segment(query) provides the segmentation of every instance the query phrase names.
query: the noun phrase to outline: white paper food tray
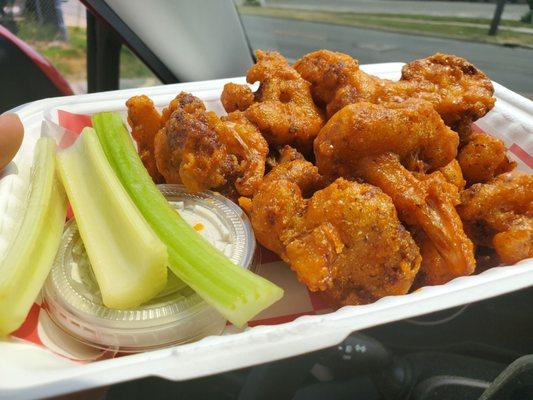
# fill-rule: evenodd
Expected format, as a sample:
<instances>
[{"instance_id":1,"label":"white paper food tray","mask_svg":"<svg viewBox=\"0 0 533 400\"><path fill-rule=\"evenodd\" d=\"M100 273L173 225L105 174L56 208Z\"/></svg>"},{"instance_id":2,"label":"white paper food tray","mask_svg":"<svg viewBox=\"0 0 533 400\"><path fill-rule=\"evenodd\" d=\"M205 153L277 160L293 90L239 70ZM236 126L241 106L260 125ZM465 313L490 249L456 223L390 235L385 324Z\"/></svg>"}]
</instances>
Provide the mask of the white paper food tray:
<instances>
[{"instance_id":1,"label":"white paper food tray","mask_svg":"<svg viewBox=\"0 0 533 400\"><path fill-rule=\"evenodd\" d=\"M61 349L63 338L58 336L48 348L15 338L0 342L0 398L16 399L50 396L152 375L174 380L186 380L289 357L332 346L340 342L351 332L472 302L503 294L533 285L533 259L528 259L510 267L496 267L475 276L457 278L445 285L424 288L408 295L387 297L369 305L344 307L335 312L302 316L289 323L253 327L243 332L210 337L194 343L137 354L107 359L100 354L97 361L89 362L91 355L89 351L84 362L74 361ZM0 254L4 253L13 224L20 218L20 205L28 187L28 174L35 142L41 134L41 126L45 111L53 117L60 108L73 113L88 114L100 111L124 111L126 100L132 95L145 94L151 97L158 106L164 106L180 91L188 91L203 99L209 108L219 112L223 111L218 99L223 86L227 81L244 82L244 78L229 79L162 86L40 100L15 109L25 125L25 137L21 150L0 179ZM533 102L495 83L497 101L495 109L476 124L478 128L504 140L512 158L518 162L520 169L530 172L533 165ZM389 63L363 66L363 70L384 78L398 79L402 63ZM301 285L293 282L286 285L285 306L290 308L299 301L297 293L302 292ZM267 276L275 271L293 277L286 267L275 264L262 272ZM38 319L36 331L44 336Z\"/></svg>"}]
</instances>

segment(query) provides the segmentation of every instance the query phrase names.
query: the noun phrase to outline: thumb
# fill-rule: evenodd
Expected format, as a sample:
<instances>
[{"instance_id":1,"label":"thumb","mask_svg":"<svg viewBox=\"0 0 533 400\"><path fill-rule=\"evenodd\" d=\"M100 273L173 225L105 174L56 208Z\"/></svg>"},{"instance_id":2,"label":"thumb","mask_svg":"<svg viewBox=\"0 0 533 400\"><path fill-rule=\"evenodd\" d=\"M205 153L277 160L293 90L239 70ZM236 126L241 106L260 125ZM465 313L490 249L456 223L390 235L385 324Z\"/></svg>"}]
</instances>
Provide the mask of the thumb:
<instances>
[{"instance_id":1,"label":"thumb","mask_svg":"<svg viewBox=\"0 0 533 400\"><path fill-rule=\"evenodd\" d=\"M24 128L17 114L8 113L0 115L0 171L4 169L4 167L8 165L17 153L22 143L24 132Z\"/></svg>"}]
</instances>

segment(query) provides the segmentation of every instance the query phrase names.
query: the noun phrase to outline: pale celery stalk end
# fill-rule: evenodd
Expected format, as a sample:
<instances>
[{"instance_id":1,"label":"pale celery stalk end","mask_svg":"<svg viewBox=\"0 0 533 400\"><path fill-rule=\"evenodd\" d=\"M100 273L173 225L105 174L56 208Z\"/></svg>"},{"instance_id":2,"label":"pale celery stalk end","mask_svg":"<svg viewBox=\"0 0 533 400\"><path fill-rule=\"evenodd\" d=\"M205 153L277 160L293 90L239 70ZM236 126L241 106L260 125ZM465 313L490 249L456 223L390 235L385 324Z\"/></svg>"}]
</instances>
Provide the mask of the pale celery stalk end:
<instances>
[{"instance_id":1,"label":"pale celery stalk end","mask_svg":"<svg viewBox=\"0 0 533 400\"><path fill-rule=\"evenodd\" d=\"M102 295L103 302L108 308L124 309L136 307L150 300L165 287L167 280L168 255L166 247L153 231L139 211L120 182L108 161L93 129L86 127L75 143L69 148L58 153L58 165L62 181L73 209L77 225Z\"/></svg>"},{"instance_id":2,"label":"pale celery stalk end","mask_svg":"<svg viewBox=\"0 0 533 400\"><path fill-rule=\"evenodd\" d=\"M266 309L283 297L284 293L284 290L268 281L270 287L263 288L264 292L258 299L244 303L236 304L235 308L227 310L219 309L220 312L237 327L240 328L246 326L247 322L256 316L260 312Z\"/></svg>"},{"instance_id":3,"label":"pale celery stalk end","mask_svg":"<svg viewBox=\"0 0 533 400\"><path fill-rule=\"evenodd\" d=\"M53 263L60 242L66 215L66 196L57 176L55 168L55 155L56 149L55 142L49 138L40 138L36 143L29 190L24 209L21 225L0 265L0 336L4 336L18 329L23 323L44 283Z\"/></svg>"}]
</instances>

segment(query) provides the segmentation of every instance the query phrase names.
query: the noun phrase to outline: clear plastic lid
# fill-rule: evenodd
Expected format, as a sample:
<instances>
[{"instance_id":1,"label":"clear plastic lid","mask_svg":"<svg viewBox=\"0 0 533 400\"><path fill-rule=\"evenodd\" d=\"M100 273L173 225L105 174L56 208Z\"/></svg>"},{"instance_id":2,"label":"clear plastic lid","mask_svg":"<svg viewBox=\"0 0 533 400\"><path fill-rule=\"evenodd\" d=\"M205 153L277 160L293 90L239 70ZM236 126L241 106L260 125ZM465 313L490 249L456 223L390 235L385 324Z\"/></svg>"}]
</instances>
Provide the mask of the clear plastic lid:
<instances>
[{"instance_id":1,"label":"clear plastic lid","mask_svg":"<svg viewBox=\"0 0 533 400\"><path fill-rule=\"evenodd\" d=\"M101 295L75 221L71 220L66 225L58 253L43 291L45 308L52 319L59 327L80 341L99 348L131 352L197 340L208 335L221 333L226 323L225 319L213 308L206 303L191 289L169 272L167 287L155 298L138 308L125 310L110 309L103 305ZM255 249L255 239L248 219L239 207L221 195L211 192L195 194L187 193L182 185L160 185L159 188L171 204L190 225L235 263L245 268L253 268Z\"/></svg>"}]
</instances>

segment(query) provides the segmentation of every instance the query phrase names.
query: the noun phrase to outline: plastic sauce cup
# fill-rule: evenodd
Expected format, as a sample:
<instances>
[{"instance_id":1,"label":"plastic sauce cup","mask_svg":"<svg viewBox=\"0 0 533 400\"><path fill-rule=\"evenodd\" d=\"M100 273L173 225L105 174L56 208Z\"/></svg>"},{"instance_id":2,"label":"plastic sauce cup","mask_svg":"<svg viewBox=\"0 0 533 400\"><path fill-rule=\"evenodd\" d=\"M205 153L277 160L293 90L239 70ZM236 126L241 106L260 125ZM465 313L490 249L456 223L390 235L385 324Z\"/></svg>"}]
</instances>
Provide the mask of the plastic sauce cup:
<instances>
[{"instance_id":1,"label":"plastic sauce cup","mask_svg":"<svg viewBox=\"0 0 533 400\"><path fill-rule=\"evenodd\" d=\"M207 304L191 289L180 281L169 271L167 286L155 299L135 309L118 310L105 307L75 222L71 220L66 225L61 244L52 269L43 289L44 307L55 324L77 340L94 347L124 352L135 352L194 341L209 335L220 334L226 325L226 320L212 307ZM209 192L194 194L188 193L182 185L158 185L161 191L180 215L200 234L238 265L249 269L253 268L256 245L251 225L243 211L231 201L217 193Z\"/></svg>"}]
</instances>

